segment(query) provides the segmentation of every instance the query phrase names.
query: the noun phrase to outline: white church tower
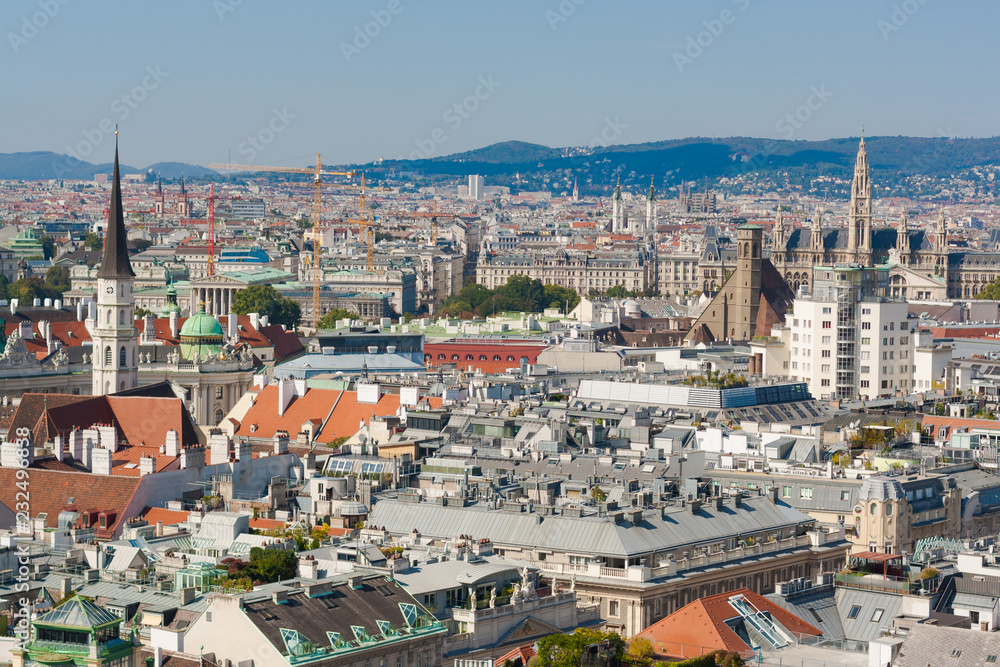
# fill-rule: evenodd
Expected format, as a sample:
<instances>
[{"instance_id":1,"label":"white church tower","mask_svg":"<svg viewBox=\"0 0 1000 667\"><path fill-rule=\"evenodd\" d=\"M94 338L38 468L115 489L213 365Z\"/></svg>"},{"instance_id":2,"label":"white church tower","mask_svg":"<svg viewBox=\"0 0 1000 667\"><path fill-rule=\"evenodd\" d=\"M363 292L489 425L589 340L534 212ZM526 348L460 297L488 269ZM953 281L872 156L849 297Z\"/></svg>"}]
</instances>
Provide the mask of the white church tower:
<instances>
[{"instance_id":1,"label":"white church tower","mask_svg":"<svg viewBox=\"0 0 1000 667\"><path fill-rule=\"evenodd\" d=\"M627 213L624 209L624 205L619 178L614 194L612 206L612 233L621 234L628 232L628 217Z\"/></svg>"},{"instance_id":2,"label":"white church tower","mask_svg":"<svg viewBox=\"0 0 1000 667\"><path fill-rule=\"evenodd\" d=\"M109 206L101 266L98 271L96 320L92 324L91 333L93 341L93 368L92 395L110 394L138 386L138 336L134 324L134 273L129 261L121 193L118 151L116 129L116 142L111 199Z\"/></svg>"}]
</instances>

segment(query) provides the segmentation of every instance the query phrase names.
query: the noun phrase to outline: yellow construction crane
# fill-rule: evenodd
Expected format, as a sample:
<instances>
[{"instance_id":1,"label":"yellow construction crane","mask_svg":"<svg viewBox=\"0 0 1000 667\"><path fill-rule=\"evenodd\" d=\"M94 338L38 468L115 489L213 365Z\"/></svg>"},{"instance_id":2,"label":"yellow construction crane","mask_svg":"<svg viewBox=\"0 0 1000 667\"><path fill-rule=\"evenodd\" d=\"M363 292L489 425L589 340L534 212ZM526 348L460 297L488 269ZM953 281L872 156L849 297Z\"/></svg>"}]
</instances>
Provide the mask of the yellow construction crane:
<instances>
[{"instance_id":1,"label":"yellow construction crane","mask_svg":"<svg viewBox=\"0 0 1000 667\"><path fill-rule=\"evenodd\" d=\"M313 174L314 180L314 196L312 228L313 246L312 268L313 280L313 295L312 304L313 326L317 328L320 318L320 312L319 301L321 277L320 249L322 244L321 201L322 176L344 176L351 177L355 176L357 172L343 172L327 171L322 168L321 154L317 153L316 168L303 168L215 163L210 164L209 168L218 170L256 171L286 173Z\"/></svg>"},{"instance_id":2,"label":"yellow construction crane","mask_svg":"<svg viewBox=\"0 0 1000 667\"><path fill-rule=\"evenodd\" d=\"M346 219L343 221L357 223L359 228L359 234L366 246L366 271L374 271L374 228L370 210L366 209L365 191L365 175L362 171L361 180L359 206L359 217L356 219Z\"/></svg>"},{"instance_id":3,"label":"yellow construction crane","mask_svg":"<svg viewBox=\"0 0 1000 667\"><path fill-rule=\"evenodd\" d=\"M433 202L433 212L419 212L397 211L391 211L391 215L402 218L425 217L431 218L431 245L436 247L438 240L438 224L437 198Z\"/></svg>"}]
</instances>

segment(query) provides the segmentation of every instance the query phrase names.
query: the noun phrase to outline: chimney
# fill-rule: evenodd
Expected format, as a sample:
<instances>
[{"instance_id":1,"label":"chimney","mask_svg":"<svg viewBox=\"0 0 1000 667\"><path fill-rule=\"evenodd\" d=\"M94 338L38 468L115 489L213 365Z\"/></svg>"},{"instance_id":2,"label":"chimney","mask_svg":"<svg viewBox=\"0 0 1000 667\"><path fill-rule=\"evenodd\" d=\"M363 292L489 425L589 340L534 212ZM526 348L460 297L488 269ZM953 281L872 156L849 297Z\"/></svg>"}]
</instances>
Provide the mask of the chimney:
<instances>
[{"instance_id":1,"label":"chimney","mask_svg":"<svg viewBox=\"0 0 1000 667\"><path fill-rule=\"evenodd\" d=\"M691 500L688 506L691 514L696 515L700 513L701 507L701 500Z\"/></svg>"},{"instance_id":2,"label":"chimney","mask_svg":"<svg viewBox=\"0 0 1000 667\"><path fill-rule=\"evenodd\" d=\"M155 531L155 536L158 537L162 537L164 533L163 530L163 522L161 521L157 521Z\"/></svg>"},{"instance_id":3,"label":"chimney","mask_svg":"<svg viewBox=\"0 0 1000 667\"><path fill-rule=\"evenodd\" d=\"M117 440L115 427L110 425L97 426L99 438L99 446L112 452L117 452Z\"/></svg>"},{"instance_id":4,"label":"chimney","mask_svg":"<svg viewBox=\"0 0 1000 667\"><path fill-rule=\"evenodd\" d=\"M17 309L19 306L19 299L15 298L10 300L10 311L12 316L16 314Z\"/></svg>"},{"instance_id":5,"label":"chimney","mask_svg":"<svg viewBox=\"0 0 1000 667\"><path fill-rule=\"evenodd\" d=\"M238 334L238 316L230 311L227 318L227 335L229 339L235 338Z\"/></svg>"},{"instance_id":6,"label":"chimney","mask_svg":"<svg viewBox=\"0 0 1000 667\"><path fill-rule=\"evenodd\" d=\"M75 305L77 306L76 310L77 314L76 317L77 321L84 321L84 313L83 311L84 305L82 300Z\"/></svg>"},{"instance_id":7,"label":"chimney","mask_svg":"<svg viewBox=\"0 0 1000 667\"><path fill-rule=\"evenodd\" d=\"M734 504L736 508L741 508L743 503L743 499L742 494L737 494L734 499Z\"/></svg>"},{"instance_id":8,"label":"chimney","mask_svg":"<svg viewBox=\"0 0 1000 667\"><path fill-rule=\"evenodd\" d=\"M252 458L252 444L247 440L239 440L236 449L237 460L243 462L249 462Z\"/></svg>"},{"instance_id":9,"label":"chimney","mask_svg":"<svg viewBox=\"0 0 1000 667\"><path fill-rule=\"evenodd\" d=\"M359 573L353 573L348 576L348 584L352 590L359 590L363 588L363 575Z\"/></svg>"},{"instance_id":10,"label":"chimney","mask_svg":"<svg viewBox=\"0 0 1000 667\"><path fill-rule=\"evenodd\" d=\"M296 394L296 386L293 380L289 379L283 379L278 381L278 417L282 416Z\"/></svg>"},{"instance_id":11,"label":"chimney","mask_svg":"<svg viewBox=\"0 0 1000 667\"><path fill-rule=\"evenodd\" d=\"M230 456L230 442L228 437L224 434L220 432L213 432L209 437L210 461L210 465L216 465L228 463Z\"/></svg>"},{"instance_id":12,"label":"chimney","mask_svg":"<svg viewBox=\"0 0 1000 667\"><path fill-rule=\"evenodd\" d=\"M272 593L272 602L275 604L287 604L288 599L287 596L287 589L280 589L282 590L277 590Z\"/></svg>"},{"instance_id":13,"label":"chimney","mask_svg":"<svg viewBox=\"0 0 1000 667\"><path fill-rule=\"evenodd\" d=\"M275 434L273 443L274 447L273 453L276 455L287 454L288 452L289 437L287 432L283 431L277 431Z\"/></svg>"},{"instance_id":14,"label":"chimney","mask_svg":"<svg viewBox=\"0 0 1000 667\"><path fill-rule=\"evenodd\" d=\"M57 310L61 310L63 306L63 301L59 299L55 299L53 303L53 308Z\"/></svg>"},{"instance_id":15,"label":"chimney","mask_svg":"<svg viewBox=\"0 0 1000 667\"><path fill-rule=\"evenodd\" d=\"M205 447L189 447L180 450L180 468L183 469L204 467L205 463Z\"/></svg>"},{"instance_id":16,"label":"chimney","mask_svg":"<svg viewBox=\"0 0 1000 667\"><path fill-rule=\"evenodd\" d=\"M724 506L724 498L721 496L716 496L714 500L715 502L715 510L719 511L723 510Z\"/></svg>"},{"instance_id":17,"label":"chimney","mask_svg":"<svg viewBox=\"0 0 1000 667\"><path fill-rule=\"evenodd\" d=\"M93 474L97 475L110 476L112 468L112 451L104 448L96 448L91 451L91 467Z\"/></svg>"},{"instance_id":18,"label":"chimney","mask_svg":"<svg viewBox=\"0 0 1000 667\"><path fill-rule=\"evenodd\" d=\"M32 304L34 308L38 308L42 307L42 300L39 298L34 298Z\"/></svg>"},{"instance_id":19,"label":"chimney","mask_svg":"<svg viewBox=\"0 0 1000 667\"><path fill-rule=\"evenodd\" d=\"M53 446L53 454L57 461L62 461L64 454L64 444L63 437L61 434L55 436Z\"/></svg>"},{"instance_id":20,"label":"chimney","mask_svg":"<svg viewBox=\"0 0 1000 667\"><path fill-rule=\"evenodd\" d=\"M260 328L260 315L257 313L250 313L249 315L250 319L250 323L252 327L256 330Z\"/></svg>"},{"instance_id":21,"label":"chimney","mask_svg":"<svg viewBox=\"0 0 1000 667\"><path fill-rule=\"evenodd\" d=\"M196 589L193 587L186 587L181 589L180 590L180 604L185 605L189 604L193 601L196 596Z\"/></svg>"},{"instance_id":22,"label":"chimney","mask_svg":"<svg viewBox=\"0 0 1000 667\"><path fill-rule=\"evenodd\" d=\"M68 577L63 577L60 581L60 592L63 599L68 596L73 592L72 583L72 578L67 576Z\"/></svg>"},{"instance_id":23,"label":"chimney","mask_svg":"<svg viewBox=\"0 0 1000 667\"><path fill-rule=\"evenodd\" d=\"M171 338L177 340L179 333L179 319L178 314L175 309L170 312L169 322L170 332Z\"/></svg>"},{"instance_id":24,"label":"chimney","mask_svg":"<svg viewBox=\"0 0 1000 667\"><path fill-rule=\"evenodd\" d=\"M164 454L168 456L178 456L180 452L179 437L177 430L171 430L166 433Z\"/></svg>"},{"instance_id":25,"label":"chimney","mask_svg":"<svg viewBox=\"0 0 1000 667\"><path fill-rule=\"evenodd\" d=\"M155 473L156 469L156 458L149 456L140 456L139 466L140 476L142 476Z\"/></svg>"},{"instance_id":26,"label":"chimney","mask_svg":"<svg viewBox=\"0 0 1000 667\"><path fill-rule=\"evenodd\" d=\"M87 319L96 320L96 302L92 301L87 302L88 311L88 315Z\"/></svg>"},{"instance_id":27,"label":"chimney","mask_svg":"<svg viewBox=\"0 0 1000 667\"><path fill-rule=\"evenodd\" d=\"M43 304L44 308L51 308L53 304L53 300L50 298L45 298Z\"/></svg>"},{"instance_id":28,"label":"chimney","mask_svg":"<svg viewBox=\"0 0 1000 667\"><path fill-rule=\"evenodd\" d=\"M147 343L152 343L156 341L155 320L153 313L147 313L143 318L144 326L143 335L142 340Z\"/></svg>"},{"instance_id":29,"label":"chimney","mask_svg":"<svg viewBox=\"0 0 1000 667\"><path fill-rule=\"evenodd\" d=\"M773 504L777 504L779 499L779 489L777 486L773 486L770 491L770 499Z\"/></svg>"}]
</instances>

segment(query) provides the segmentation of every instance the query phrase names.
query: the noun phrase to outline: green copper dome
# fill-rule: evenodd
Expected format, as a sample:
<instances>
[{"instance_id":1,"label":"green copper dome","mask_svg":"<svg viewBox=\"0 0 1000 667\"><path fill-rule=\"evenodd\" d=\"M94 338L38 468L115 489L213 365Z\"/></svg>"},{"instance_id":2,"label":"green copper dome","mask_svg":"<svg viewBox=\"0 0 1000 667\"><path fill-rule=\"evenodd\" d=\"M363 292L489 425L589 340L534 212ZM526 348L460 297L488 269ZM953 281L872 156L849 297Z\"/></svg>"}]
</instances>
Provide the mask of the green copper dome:
<instances>
[{"instance_id":1,"label":"green copper dome","mask_svg":"<svg viewBox=\"0 0 1000 667\"><path fill-rule=\"evenodd\" d=\"M179 333L181 353L185 359L192 360L196 354L202 359L209 355L219 354L224 344L224 333L221 324L213 317L205 313L203 303L200 311L186 320Z\"/></svg>"},{"instance_id":2,"label":"green copper dome","mask_svg":"<svg viewBox=\"0 0 1000 667\"><path fill-rule=\"evenodd\" d=\"M166 292L167 296L167 302L162 310L161 309L160 317L166 318L170 317L171 312L177 312L178 316L182 315L182 310L177 302L177 291L172 282L167 288Z\"/></svg>"}]
</instances>

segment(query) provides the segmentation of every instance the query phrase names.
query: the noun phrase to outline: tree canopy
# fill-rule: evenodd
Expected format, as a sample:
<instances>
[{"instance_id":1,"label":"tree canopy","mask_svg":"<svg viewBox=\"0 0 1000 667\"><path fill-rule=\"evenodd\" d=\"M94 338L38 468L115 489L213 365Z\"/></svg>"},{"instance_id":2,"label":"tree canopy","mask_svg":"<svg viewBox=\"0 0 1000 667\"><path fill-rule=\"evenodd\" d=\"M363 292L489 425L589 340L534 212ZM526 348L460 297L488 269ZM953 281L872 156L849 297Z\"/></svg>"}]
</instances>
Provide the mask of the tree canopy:
<instances>
[{"instance_id":1,"label":"tree canopy","mask_svg":"<svg viewBox=\"0 0 1000 667\"><path fill-rule=\"evenodd\" d=\"M318 328L323 329L333 329L337 326L336 322L339 320L350 319L355 319L356 317L355 313L342 309L332 309L321 317L318 324Z\"/></svg>"},{"instance_id":2,"label":"tree canopy","mask_svg":"<svg viewBox=\"0 0 1000 667\"><path fill-rule=\"evenodd\" d=\"M551 635L540 640L538 647L538 667L575 667L581 664L581 658L585 649L590 645L599 645L599 652L603 655L609 654L614 664L623 657L625 642L624 638L616 633L604 633L593 630L578 628L571 634L561 634Z\"/></svg>"},{"instance_id":3,"label":"tree canopy","mask_svg":"<svg viewBox=\"0 0 1000 667\"><path fill-rule=\"evenodd\" d=\"M99 251L103 249L103 239L95 233L88 233L84 239L83 245L93 251Z\"/></svg>"},{"instance_id":4,"label":"tree canopy","mask_svg":"<svg viewBox=\"0 0 1000 667\"><path fill-rule=\"evenodd\" d=\"M70 273L68 267L52 266L46 271L45 280L45 286L55 290L61 293L70 290Z\"/></svg>"},{"instance_id":5,"label":"tree canopy","mask_svg":"<svg viewBox=\"0 0 1000 667\"><path fill-rule=\"evenodd\" d=\"M233 303L233 312L238 315L245 315L255 312L261 315L267 315L271 324L282 324L291 329L297 327L301 319L301 308L296 302L289 298L280 296L273 286L267 285L252 285L236 292Z\"/></svg>"},{"instance_id":6,"label":"tree canopy","mask_svg":"<svg viewBox=\"0 0 1000 667\"><path fill-rule=\"evenodd\" d=\"M990 300L1000 300L1000 278L999 278L988 285L980 292L974 296L975 299Z\"/></svg>"},{"instance_id":7,"label":"tree canopy","mask_svg":"<svg viewBox=\"0 0 1000 667\"><path fill-rule=\"evenodd\" d=\"M538 280L522 275L509 276L507 283L493 290L477 283L468 284L461 290L443 302L441 313L446 316L461 317L487 317L499 312L526 312L537 313L547 308L574 309L581 299L574 290L556 285L544 285Z\"/></svg>"}]
</instances>

